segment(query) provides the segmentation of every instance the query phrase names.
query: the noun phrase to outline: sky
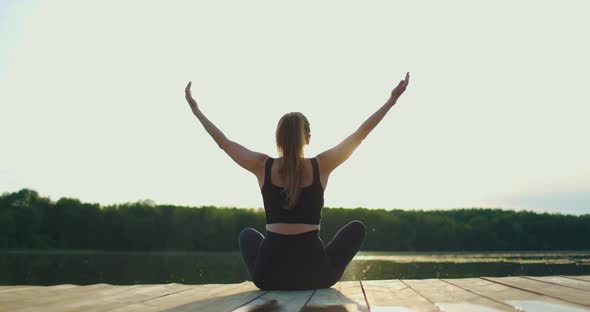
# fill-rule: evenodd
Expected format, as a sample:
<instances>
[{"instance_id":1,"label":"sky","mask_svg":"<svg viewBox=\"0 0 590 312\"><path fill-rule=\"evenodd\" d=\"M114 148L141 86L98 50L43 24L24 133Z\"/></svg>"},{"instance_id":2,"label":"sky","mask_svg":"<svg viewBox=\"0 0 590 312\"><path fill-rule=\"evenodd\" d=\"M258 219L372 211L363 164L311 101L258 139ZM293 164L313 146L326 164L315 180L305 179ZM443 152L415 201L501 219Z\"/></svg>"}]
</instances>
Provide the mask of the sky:
<instances>
[{"instance_id":1,"label":"sky","mask_svg":"<svg viewBox=\"0 0 590 312\"><path fill-rule=\"evenodd\" d=\"M253 150L277 157L274 134L279 117L288 112L301 111L311 122L311 141L304 154L310 158L341 142L387 101L392 90L408 71L412 78L405 93L347 161L331 173L325 193L325 206L410 209L495 208L576 214L590 213L590 143L589 47L590 5L587 1L298 1L76 1L72 0L32 1L0 0L0 192L12 192L28 187L55 201L64 196L104 205L149 199L161 205L263 207L263 203L256 177L233 162L208 135L184 100L184 86L192 80L192 92L204 114L233 140Z\"/></svg>"}]
</instances>

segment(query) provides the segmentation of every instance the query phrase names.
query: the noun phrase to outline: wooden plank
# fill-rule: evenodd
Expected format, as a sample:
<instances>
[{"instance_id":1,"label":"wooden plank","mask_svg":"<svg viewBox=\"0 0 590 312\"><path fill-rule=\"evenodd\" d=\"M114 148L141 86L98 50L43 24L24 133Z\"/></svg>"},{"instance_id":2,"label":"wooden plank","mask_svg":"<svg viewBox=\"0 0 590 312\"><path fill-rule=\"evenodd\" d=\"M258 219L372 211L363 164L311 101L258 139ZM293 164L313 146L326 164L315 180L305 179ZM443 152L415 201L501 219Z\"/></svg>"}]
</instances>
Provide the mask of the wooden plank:
<instances>
[{"instance_id":1,"label":"wooden plank","mask_svg":"<svg viewBox=\"0 0 590 312\"><path fill-rule=\"evenodd\" d=\"M317 311L321 310L358 311L382 311L503 311L516 309L530 311L554 311L573 312L590 311L590 276L558 276L540 277L518 277L457 279L342 281L328 289L296 291L261 291L250 281L232 284L214 284L192 285L172 284L123 286L104 284L97 284L84 286L68 284L50 286L6 285L0 287L0 311L109 311L113 312L136 311L247 311L274 299L282 311Z\"/></svg>"},{"instance_id":2,"label":"wooden plank","mask_svg":"<svg viewBox=\"0 0 590 312\"><path fill-rule=\"evenodd\" d=\"M95 284L71 289L53 290L46 286L37 293L31 293L30 291L26 293L22 293L23 296L15 298L10 302L12 309L18 311L68 311L77 309L77 303L85 301L99 301L103 299L107 296L127 291L137 287L136 285L124 286L117 286L105 284Z\"/></svg>"},{"instance_id":3,"label":"wooden plank","mask_svg":"<svg viewBox=\"0 0 590 312\"><path fill-rule=\"evenodd\" d=\"M3 306L14 306L22 308L24 306L28 306L45 303L60 298L59 295L68 292L68 297L76 294L91 293L91 294L95 292L97 288L103 288L107 286L107 284L94 284L96 285L83 286L72 288L59 288L39 286L35 286L23 288L10 292L0 293L0 300Z\"/></svg>"},{"instance_id":4,"label":"wooden plank","mask_svg":"<svg viewBox=\"0 0 590 312\"><path fill-rule=\"evenodd\" d=\"M63 297L63 293L67 292L69 297L79 294L87 293L91 294L95 293L97 289L107 287L107 284L94 284L96 285L83 286L72 288L59 288L39 286L29 287L15 291L6 293L0 293L0 301L3 307L22 310L29 307L46 303Z\"/></svg>"},{"instance_id":5,"label":"wooden plank","mask_svg":"<svg viewBox=\"0 0 590 312\"><path fill-rule=\"evenodd\" d=\"M167 311L181 312L196 311L233 311L270 292L268 291L259 289L250 281L245 281L232 288L227 289L212 296L208 300L193 303L175 308Z\"/></svg>"},{"instance_id":6,"label":"wooden plank","mask_svg":"<svg viewBox=\"0 0 590 312\"><path fill-rule=\"evenodd\" d=\"M577 280L585 281L590 282L590 276L562 276L564 277Z\"/></svg>"},{"instance_id":7,"label":"wooden plank","mask_svg":"<svg viewBox=\"0 0 590 312\"><path fill-rule=\"evenodd\" d=\"M124 311L128 312L139 311L162 311L162 310L179 312L184 311L230 311L268 292L260 290L250 281L246 281L241 283L227 284L209 284L193 288L193 289L175 294L120 307L109 311L110 312L120 312Z\"/></svg>"},{"instance_id":8,"label":"wooden plank","mask_svg":"<svg viewBox=\"0 0 590 312\"><path fill-rule=\"evenodd\" d=\"M560 300L518 289L510 287L490 281L478 278L467 278L463 279L445 279L444 281L466 290L470 291L493 300L500 301L508 304L521 311L581 311L588 311L582 306L576 305Z\"/></svg>"},{"instance_id":9,"label":"wooden plank","mask_svg":"<svg viewBox=\"0 0 590 312\"><path fill-rule=\"evenodd\" d=\"M317 289L312 295L310 299L304 306L304 310L315 310L315 309L323 311L332 309L339 311L369 311L365 298L362 287L359 281L339 281L330 288Z\"/></svg>"},{"instance_id":10,"label":"wooden plank","mask_svg":"<svg viewBox=\"0 0 590 312\"><path fill-rule=\"evenodd\" d=\"M94 293L86 293L82 295L68 297L68 294L64 294L62 298L49 304L43 304L44 311L90 311L103 311L127 305L134 303L159 297L182 291L189 290L195 286L171 283L169 284L139 285L129 286L111 286L104 290L97 291Z\"/></svg>"},{"instance_id":11,"label":"wooden plank","mask_svg":"<svg viewBox=\"0 0 590 312\"><path fill-rule=\"evenodd\" d=\"M236 312L243 312L250 311L255 308L268 303L276 302L273 307L278 307L275 311L300 311L316 290L273 290L267 292L261 296L245 304L234 310ZM271 307L267 311L274 311Z\"/></svg>"},{"instance_id":12,"label":"wooden plank","mask_svg":"<svg viewBox=\"0 0 590 312\"><path fill-rule=\"evenodd\" d=\"M560 299L572 303L580 304L585 306L590 307L590 295L586 292L562 286L529 279L520 277L481 277L484 279L502 284L506 286L512 287L555 298L553 299Z\"/></svg>"},{"instance_id":13,"label":"wooden plank","mask_svg":"<svg viewBox=\"0 0 590 312\"><path fill-rule=\"evenodd\" d=\"M4 286L0 286L0 292L4 291L8 291L16 289L18 289L26 287L30 287L32 286L20 285L2 285Z\"/></svg>"},{"instance_id":14,"label":"wooden plank","mask_svg":"<svg viewBox=\"0 0 590 312\"><path fill-rule=\"evenodd\" d=\"M403 282L429 301L435 304L440 310L447 311L514 311L512 307L505 303L493 300L463 289L438 279L426 279L424 280L404 280Z\"/></svg>"},{"instance_id":15,"label":"wooden plank","mask_svg":"<svg viewBox=\"0 0 590 312\"><path fill-rule=\"evenodd\" d=\"M140 300L149 296L149 291L158 294L169 292L175 289L169 289L175 286L165 285L156 285L152 286L140 285L121 286L109 285L81 291L77 289L71 289L70 292L64 292L47 296L29 298L25 301L21 301L21 305L17 311L75 311L79 310L92 311L101 311L107 309L103 307L120 306L126 304L133 300ZM144 287L143 292L148 292L148 294L139 293L132 293Z\"/></svg>"},{"instance_id":16,"label":"wooden plank","mask_svg":"<svg viewBox=\"0 0 590 312\"><path fill-rule=\"evenodd\" d=\"M0 289L0 293L3 293L16 291L20 291L37 288L43 288L43 286L27 286L20 285L16 286L9 286L5 288Z\"/></svg>"},{"instance_id":17,"label":"wooden plank","mask_svg":"<svg viewBox=\"0 0 590 312\"><path fill-rule=\"evenodd\" d=\"M185 291L182 291L155 298L141 300L133 303L122 304L116 307L111 306L108 311L158 311L167 308L171 308L202 299L207 297L211 292L211 291L219 288L224 284L201 284L199 285L193 285L193 287Z\"/></svg>"},{"instance_id":18,"label":"wooden plank","mask_svg":"<svg viewBox=\"0 0 590 312\"><path fill-rule=\"evenodd\" d=\"M367 298L368 303L372 311L402 311L406 310L418 312L423 312L438 311L437 307L398 279L391 279L389 280L366 280L360 281L363 287Z\"/></svg>"},{"instance_id":19,"label":"wooden plank","mask_svg":"<svg viewBox=\"0 0 590 312\"><path fill-rule=\"evenodd\" d=\"M583 281L557 276L523 276L526 278L545 282L555 284L580 290L590 292L590 282Z\"/></svg>"},{"instance_id":20,"label":"wooden plank","mask_svg":"<svg viewBox=\"0 0 590 312\"><path fill-rule=\"evenodd\" d=\"M75 288L80 287L80 285L68 284L61 284L59 285L47 286L47 288L54 290L59 290Z\"/></svg>"}]
</instances>

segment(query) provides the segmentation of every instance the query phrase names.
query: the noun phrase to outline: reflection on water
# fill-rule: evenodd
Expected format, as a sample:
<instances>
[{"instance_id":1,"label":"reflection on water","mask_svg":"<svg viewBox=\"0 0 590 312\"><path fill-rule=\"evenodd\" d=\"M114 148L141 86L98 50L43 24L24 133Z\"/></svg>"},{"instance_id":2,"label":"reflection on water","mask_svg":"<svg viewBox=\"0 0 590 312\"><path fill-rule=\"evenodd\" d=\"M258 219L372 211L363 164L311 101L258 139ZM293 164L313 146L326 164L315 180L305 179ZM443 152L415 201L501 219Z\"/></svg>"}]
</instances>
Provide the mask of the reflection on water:
<instances>
[{"instance_id":1,"label":"reflection on water","mask_svg":"<svg viewBox=\"0 0 590 312\"><path fill-rule=\"evenodd\" d=\"M485 253L467 252L445 253L403 253L381 252L363 252L357 255L347 269L344 276L348 279L390 279L461 278L487 276L499 277L503 276L526 275L538 276L549 275L582 275L590 273L590 251L576 251L574 252L507 252L501 253L493 252Z\"/></svg>"},{"instance_id":2,"label":"reflection on water","mask_svg":"<svg viewBox=\"0 0 590 312\"><path fill-rule=\"evenodd\" d=\"M380 252L366 252L356 256L354 260L380 260L398 262L452 262L457 263L480 262L505 262L528 263L540 263L563 264L573 263L583 265L590 265L590 252L582 251L567 251L565 252L555 252L551 253L545 252L520 252L500 253L496 252L478 253L459 252L451 253L402 253Z\"/></svg>"},{"instance_id":3,"label":"reflection on water","mask_svg":"<svg viewBox=\"0 0 590 312\"><path fill-rule=\"evenodd\" d=\"M82 285L105 283L118 285L175 283L190 284L221 283L237 283L250 279L238 252L95 252L55 251L51 252L23 251L2 251L0 255L0 285L42 285L73 284ZM526 275L536 276L547 275L590 275L590 252L518 253L410 253L360 252L348 266L341 280L356 280L360 279L375 280L384 279L463 278L468 277Z\"/></svg>"}]
</instances>

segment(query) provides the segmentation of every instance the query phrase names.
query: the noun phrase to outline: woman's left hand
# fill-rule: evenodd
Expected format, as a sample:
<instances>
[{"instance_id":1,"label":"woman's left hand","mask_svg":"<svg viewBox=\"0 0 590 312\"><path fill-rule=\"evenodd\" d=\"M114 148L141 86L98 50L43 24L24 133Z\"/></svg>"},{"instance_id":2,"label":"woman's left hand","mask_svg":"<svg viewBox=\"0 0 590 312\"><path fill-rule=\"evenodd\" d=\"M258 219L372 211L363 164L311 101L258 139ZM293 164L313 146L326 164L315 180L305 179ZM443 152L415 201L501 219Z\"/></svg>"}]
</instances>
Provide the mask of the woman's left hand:
<instances>
[{"instance_id":1,"label":"woman's left hand","mask_svg":"<svg viewBox=\"0 0 590 312\"><path fill-rule=\"evenodd\" d=\"M186 88L185 89L185 97L190 106L193 113L195 113L200 110L199 109L197 103L193 98L190 90L192 82L189 81L189 82Z\"/></svg>"},{"instance_id":2,"label":"woman's left hand","mask_svg":"<svg viewBox=\"0 0 590 312\"><path fill-rule=\"evenodd\" d=\"M409 81L409 73L408 71L403 81L402 79L391 93L391 100L392 98L395 103L397 100L406 89L408 85Z\"/></svg>"}]
</instances>

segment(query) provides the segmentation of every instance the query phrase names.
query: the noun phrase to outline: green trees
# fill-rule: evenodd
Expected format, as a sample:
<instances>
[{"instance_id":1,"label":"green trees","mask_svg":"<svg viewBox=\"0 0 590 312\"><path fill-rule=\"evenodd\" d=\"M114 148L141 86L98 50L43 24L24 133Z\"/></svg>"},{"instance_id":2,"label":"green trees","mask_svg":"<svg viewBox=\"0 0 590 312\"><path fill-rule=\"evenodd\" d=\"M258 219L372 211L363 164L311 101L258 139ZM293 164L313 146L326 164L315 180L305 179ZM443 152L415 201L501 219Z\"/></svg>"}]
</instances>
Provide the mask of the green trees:
<instances>
[{"instance_id":1,"label":"green trees","mask_svg":"<svg viewBox=\"0 0 590 312\"><path fill-rule=\"evenodd\" d=\"M196 207L184 207L169 205L157 205L149 201L103 206L83 202L72 198L61 198L56 203L40 196L35 190L24 189L11 193L5 193L0 196L0 249L40 248L149 251L166 250L236 251L238 247L237 236L244 227L252 227L265 234L265 215L263 208L240 209L236 208ZM492 209L464 209L424 211L418 210L407 210L324 208L320 236L326 244L342 226L354 219L362 220L368 228L367 237L361 249L368 251L447 251L476 250L590 250L590 215L578 216Z\"/></svg>"}]
</instances>

